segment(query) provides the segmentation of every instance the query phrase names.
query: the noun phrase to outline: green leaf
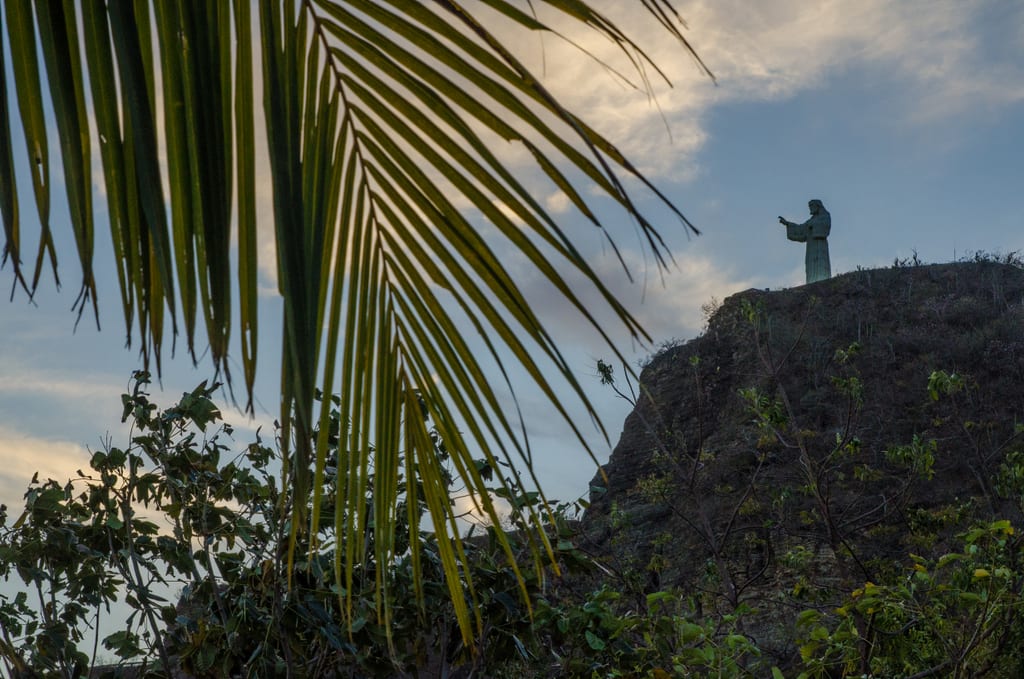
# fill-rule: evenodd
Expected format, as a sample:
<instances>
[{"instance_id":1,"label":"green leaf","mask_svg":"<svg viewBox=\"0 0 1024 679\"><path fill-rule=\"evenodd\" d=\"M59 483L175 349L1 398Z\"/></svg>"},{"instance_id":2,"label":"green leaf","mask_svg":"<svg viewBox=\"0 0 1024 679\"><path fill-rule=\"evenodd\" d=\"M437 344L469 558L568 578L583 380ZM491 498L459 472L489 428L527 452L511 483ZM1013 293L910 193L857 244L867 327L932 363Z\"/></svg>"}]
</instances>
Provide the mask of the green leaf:
<instances>
[{"instance_id":1,"label":"green leaf","mask_svg":"<svg viewBox=\"0 0 1024 679\"><path fill-rule=\"evenodd\" d=\"M249 0L234 0L235 32L238 42L237 53L235 116L235 128L237 168L238 275L239 297L239 329L244 377L248 397L247 410L254 413L252 397L255 380L258 343L258 281L257 276L258 264L256 200L254 115L251 104L254 97L250 5Z\"/></svg>"},{"instance_id":2,"label":"green leaf","mask_svg":"<svg viewBox=\"0 0 1024 679\"><path fill-rule=\"evenodd\" d=\"M37 287L42 268L44 255L48 253L58 287L59 279L56 268L56 255L50 224L50 196L49 153L37 55L36 32L29 0L10 0L4 3L7 17L7 34L10 44L13 71L21 120L28 156L28 165L31 176L41 228L40 242L30 288L33 293Z\"/></svg>"},{"instance_id":3,"label":"green leaf","mask_svg":"<svg viewBox=\"0 0 1024 679\"><path fill-rule=\"evenodd\" d=\"M91 300L98 327L99 319L96 297L96 285L92 270L94 239L89 122L85 104L83 77L74 4L36 3L42 49L47 69L47 77L56 119L71 219L83 277L80 292L74 306L78 308L79 319L87 303Z\"/></svg>"},{"instance_id":4,"label":"green leaf","mask_svg":"<svg viewBox=\"0 0 1024 679\"><path fill-rule=\"evenodd\" d=\"M17 195L17 179L14 169L10 115L8 109L8 93L7 77L0 79L0 175L8 179L0 183L0 215L3 219L5 242L1 262L11 261L16 281L27 291L27 284L23 278L21 270L19 205ZM6 49L4 45L4 15L0 12L0 72L6 73Z\"/></svg>"},{"instance_id":5,"label":"green leaf","mask_svg":"<svg viewBox=\"0 0 1024 679\"><path fill-rule=\"evenodd\" d=\"M606 648L606 643L589 630L585 630L585 638L589 647L594 650L601 651Z\"/></svg>"},{"instance_id":6,"label":"green leaf","mask_svg":"<svg viewBox=\"0 0 1024 679\"><path fill-rule=\"evenodd\" d=\"M679 632L680 638L684 643L691 644L703 638L705 633L704 628L700 625L688 622L684 622L680 625Z\"/></svg>"},{"instance_id":7,"label":"green leaf","mask_svg":"<svg viewBox=\"0 0 1024 679\"><path fill-rule=\"evenodd\" d=\"M162 325L156 313L166 303L171 312L176 333L174 282L171 265L171 245L168 237L162 184L160 176L157 136L147 81L147 61L142 48L140 33L132 5L126 0L111 0L108 4L113 40L120 80L121 94L127 114L129 133L131 137L131 156L135 170L133 179L137 182L137 196L146 227L146 238L152 248L155 276L150 279L150 290L155 293L161 293L156 304L150 303L148 307L154 315L150 328L154 339L162 334Z\"/></svg>"}]
</instances>

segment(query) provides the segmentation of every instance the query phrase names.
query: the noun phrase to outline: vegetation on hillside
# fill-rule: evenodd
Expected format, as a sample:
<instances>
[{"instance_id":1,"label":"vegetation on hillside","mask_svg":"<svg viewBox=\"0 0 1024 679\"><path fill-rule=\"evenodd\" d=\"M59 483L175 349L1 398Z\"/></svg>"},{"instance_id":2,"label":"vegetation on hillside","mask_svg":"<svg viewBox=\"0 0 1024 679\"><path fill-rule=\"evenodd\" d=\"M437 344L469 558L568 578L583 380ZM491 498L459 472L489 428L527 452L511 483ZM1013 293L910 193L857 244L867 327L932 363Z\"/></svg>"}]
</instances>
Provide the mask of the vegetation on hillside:
<instances>
[{"instance_id":1,"label":"vegetation on hillside","mask_svg":"<svg viewBox=\"0 0 1024 679\"><path fill-rule=\"evenodd\" d=\"M974 571L993 573L983 560L1017 562L1021 545L1014 531L1024 516L1018 493L1006 484L1019 474L1024 343L1020 335L1024 273L1013 261L980 257L975 261L929 266L899 265L890 270L860 270L814 285L774 292L746 290L720 304L701 338L667 347L646 364L638 386L633 388L604 363L602 377L634 404L620 441L596 486L578 544L619 577L618 590L629 607L641 609L647 593L675 589L688 599L688 612L712 619L741 613L739 627L772 662L790 674L830 643L846 643L842 663L820 667L823 676L908 676L934 669L928 676L956 676L951 668L997 676L1016 676L1013 634L986 605L1000 596L1004 612L1018 610L1016 583L971 581ZM947 650L940 663L931 650L905 662L918 668L905 674L887 661L883 641L909 632ZM838 611L855 611L847 597L866 587L876 593L829 643L820 643L825 629L839 630ZM932 601L895 625L898 616L871 618L885 604L910 610L907 591ZM924 621L936 608L948 611L947 628ZM986 602L978 609L964 603L977 594ZM961 640L946 636L953 627L967 635ZM993 585L987 594L969 588ZM913 567L917 579L904 580Z\"/></svg>"},{"instance_id":2,"label":"vegetation on hillside","mask_svg":"<svg viewBox=\"0 0 1024 679\"><path fill-rule=\"evenodd\" d=\"M458 582L483 624L467 641L461 633L438 541L448 539L430 529L422 487L431 471L402 455L398 481L400 534L413 536L393 546L394 560L377 562L370 524L352 541L332 523L354 517L343 498L359 497L372 518L381 479L347 477L337 459L346 454L340 410L334 407L322 433L330 448L320 491L325 511L294 567L287 564L289 526L276 508L302 500L272 472L280 461L277 434L239 449L212 398L214 386L202 384L162 411L147 394L148 375L139 372L123 401L122 418L132 424L127 443L108 442L72 480L33 479L22 512L3 515L0 530L0 575L26 584L21 594L0 600L0 657L9 676L250 676L709 677L1013 677L1022 670L1024 549L1017 518L1024 509L1024 451L1012 444L1003 448L985 483L1014 518L989 518L968 498L924 508L901 507L911 523L908 534L879 540L914 548L882 558L859 557L872 574L850 588L818 578L822 555L798 545L775 557L776 580L760 590L761 602L746 595L766 570L737 571L730 566L732 537L744 535L743 520L771 520L773 512L753 512L749 500L768 490L756 461L733 489L713 491L697 509L681 505L661 476L648 477L637 492L713 526L715 494L734 498L735 528L703 534L725 546L696 588L674 585L666 578L676 559L695 559L664 543L645 564L616 561L613 554L587 554L576 514L587 502L559 504L549 534L561 571L522 568L528 558L526 523L508 524L512 559L490 527L472 530L463 542ZM806 450L804 495L807 530L819 530L837 555L863 548L861 529L832 513L848 503L837 483L849 463L862 484L897 484L883 475L900 469L926 483L943 463L944 444L920 437L888 450L878 470L857 461L864 451L840 436L823 454ZM785 402L752 387L739 397L769 456L790 430ZM920 388L921 398L953 417L970 393L970 380L957 373L935 370ZM539 496L518 486L505 467L473 462L494 493L515 505L537 505ZM790 613L772 621L792 644L786 656L766 640L758 619L766 590ZM849 369L859 352L851 345L834 362L843 374L830 384L855 406L864 392ZM418 411L443 470L454 464L426 409ZM340 584L333 575L346 550L363 552L362 565ZM461 492L456 476L447 470L441 479L450 505ZM799 430L806 441L820 441L823 434L804 424ZM667 447L656 458L666 465L682 449ZM759 328L759 311L748 305L746 321ZM690 370L699 377L700 361L690 361ZM688 475L711 473L691 466ZM968 432L980 423L960 422Z\"/></svg>"}]
</instances>

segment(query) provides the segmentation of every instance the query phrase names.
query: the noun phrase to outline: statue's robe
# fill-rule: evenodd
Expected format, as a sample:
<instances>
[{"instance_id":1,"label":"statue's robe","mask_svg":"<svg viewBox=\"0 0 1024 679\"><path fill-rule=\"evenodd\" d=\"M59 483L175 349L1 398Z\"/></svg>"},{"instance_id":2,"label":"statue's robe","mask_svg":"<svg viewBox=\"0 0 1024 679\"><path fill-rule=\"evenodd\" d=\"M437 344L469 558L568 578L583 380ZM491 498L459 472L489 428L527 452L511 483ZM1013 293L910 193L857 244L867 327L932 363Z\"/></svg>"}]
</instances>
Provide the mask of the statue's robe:
<instances>
[{"instance_id":1,"label":"statue's robe","mask_svg":"<svg viewBox=\"0 0 1024 679\"><path fill-rule=\"evenodd\" d=\"M806 284L830 278L831 273L827 239L830 232L831 222L829 212L822 211L802 224L793 224L787 225L787 238L792 241L806 242L805 266L806 278Z\"/></svg>"}]
</instances>

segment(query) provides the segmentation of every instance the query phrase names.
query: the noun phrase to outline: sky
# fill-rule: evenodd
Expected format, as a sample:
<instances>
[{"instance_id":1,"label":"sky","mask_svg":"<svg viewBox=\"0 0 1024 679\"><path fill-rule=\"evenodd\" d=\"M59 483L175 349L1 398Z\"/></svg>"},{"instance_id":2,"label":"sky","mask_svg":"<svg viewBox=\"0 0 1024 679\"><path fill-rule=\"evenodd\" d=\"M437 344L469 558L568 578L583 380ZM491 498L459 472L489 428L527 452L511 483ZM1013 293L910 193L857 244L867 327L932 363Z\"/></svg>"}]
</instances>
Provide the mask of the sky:
<instances>
[{"instance_id":1,"label":"sky","mask_svg":"<svg viewBox=\"0 0 1024 679\"><path fill-rule=\"evenodd\" d=\"M496 149L545 203L653 338L650 345L631 344L609 318L601 318L634 368L661 344L694 338L704 326L704 306L750 287L779 289L803 282L803 245L787 242L776 216L803 222L808 199L821 198L833 217L829 244L834 275L862 267L887 267L898 257L941 263L979 251L1002 253L1024 250L1024 4L1016 0L973 2L934 0L714 0L674 3L689 27L684 32L717 78L712 83L676 42L624 2L595 2L636 39L673 84L653 83L653 96L627 85L578 48L629 71L607 42L554 20L576 46L552 37L518 36L516 44L525 63L542 75L546 86L633 160L703 233L689 237L678 220L641 189L636 192L641 210L658 226L675 260L667 271L658 271L626 215L602 214L633 273L633 284L602 240L514 147ZM32 473L64 480L88 464L88 455L108 437L123 447L127 433L120 423L120 397L139 361L135 347L127 350L108 239L99 231L97 265L102 331L86 316L75 330L76 262L65 228L61 291L45 278L33 304L22 293L0 303L0 501L16 508ZM510 255L507 265L554 335L598 409L611 439L606 442L578 408L580 422L599 461L606 462L631 407L597 380L596 361L613 357L592 327L555 304L540 277ZM563 425L550 417L550 406L524 385L516 392L530 433L538 475L549 497L568 501L584 494L597 469ZM235 426L238 445L248 444L258 426L268 433L277 411L280 301L274 296L272 245L262 249L261 348L255 420L224 403L225 418ZM153 386L153 398L166 406L213 373L208 360L194 368L180 345L176 357L166 360L162 382ZM23 195L23 214L31 215L31 196Z\"/></svg>"}]
</instances>

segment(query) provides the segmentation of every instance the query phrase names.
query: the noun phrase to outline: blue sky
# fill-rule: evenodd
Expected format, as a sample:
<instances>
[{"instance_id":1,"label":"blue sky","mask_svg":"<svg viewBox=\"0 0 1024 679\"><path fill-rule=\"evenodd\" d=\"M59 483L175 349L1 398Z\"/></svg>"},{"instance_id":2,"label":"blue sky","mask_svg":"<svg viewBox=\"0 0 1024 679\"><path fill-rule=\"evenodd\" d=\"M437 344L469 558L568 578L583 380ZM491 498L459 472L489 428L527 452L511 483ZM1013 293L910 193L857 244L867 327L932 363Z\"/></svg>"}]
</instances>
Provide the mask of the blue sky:
<instances>
[{"instance_id":1,"label":"blue sky","mask_svg":"<svg viewBox=\"0 0 1024 679\"><path fill-rule=\"evenodd\" d=\"M519 39L524 61L543 73L548 87L622 148L704 233L688 239L677 220L639 191L637 195L669 243L677 265L662 275L650 264L626 216L604 214L638 281L631 286L599 238L527 164L519 148L497 148L578 239L581 248L659 342L696 336L703 323L701 305L750 287L780 288L803 282L803 246L787 242L775 216L803 221L808 198L821 198L832 214L832 273L889 264L916 251L922 260L940 263L976 250L1007 252L1024 249L1024 4L1016 1L709 0L676 3L693 43L719 80L715 85L701 75L685 52L622 3L606 2L610 15L634 32L676 87L655 86L657 106L558 39ZM123 349L124 331L106 234L97 238L102 333L87 315L73 334L77 265L72 249L63 248L61 292L46 278L34 306L20 294L0 308L4 350L0 357L0 500L15 507L33 471L63 479L87 464L86 447L97 448L106 432L123 443L119 396L138 363L136 351ZM527 294L537 305L594 398L614 443L630 407L597 383L594 365L612 356L590 327L551 302L543 283L511 256L508 265ZM585 492L595 468L543 401L526 388L518 394L530 430L539 476L550 496L569 500ZM261 358L256 421L225 407L242 445L258 425L267 428L276 415L279 301L270 293L261 298ZM207 362L194 369L179 345L178 357L166 360L161 402L168 403L211 373ZM627 68L605 43L575 31L569 36L595 54ZM261 266L267 290L273 290L272 246L266 246ZM634 364L652 350L619 338ZM602 462L612 449L595 434L590 439ZM30 218L31 196L23 195L23 216Z\"/></svg>"}]
</instances>

